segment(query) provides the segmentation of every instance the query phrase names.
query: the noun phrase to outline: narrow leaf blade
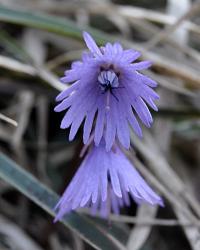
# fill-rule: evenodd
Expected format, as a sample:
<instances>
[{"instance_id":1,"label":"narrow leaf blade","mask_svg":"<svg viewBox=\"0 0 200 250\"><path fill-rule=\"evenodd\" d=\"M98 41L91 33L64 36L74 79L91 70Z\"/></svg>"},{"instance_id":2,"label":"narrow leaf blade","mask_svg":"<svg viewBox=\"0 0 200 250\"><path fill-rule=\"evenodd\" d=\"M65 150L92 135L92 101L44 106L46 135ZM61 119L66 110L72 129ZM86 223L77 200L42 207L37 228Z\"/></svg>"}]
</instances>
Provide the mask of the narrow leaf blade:
<instances>
[{"instance_id":1,"label":"narrow leaf blade","mask_svg":"<svg viewBox=\"0 0 200 250\"><path fill-rule=\"evenodd\" d=\"M0 177L4 180L9 183L26 196L40 207L51 215L54 216L54 211L53 209L58 200L58 196L51 190L38 181L36 178L16 164L16 163L3 154L1 152L0 157ZM115 249L119 249L109 238L109 237L101 232L95 225L92 221L88 219L84 216L74 212L67 215L62 221L63 224L69 228L74 231L83 239L91 245L96 249L108 249L106 250Z\"/></svg>"}]
</instances>

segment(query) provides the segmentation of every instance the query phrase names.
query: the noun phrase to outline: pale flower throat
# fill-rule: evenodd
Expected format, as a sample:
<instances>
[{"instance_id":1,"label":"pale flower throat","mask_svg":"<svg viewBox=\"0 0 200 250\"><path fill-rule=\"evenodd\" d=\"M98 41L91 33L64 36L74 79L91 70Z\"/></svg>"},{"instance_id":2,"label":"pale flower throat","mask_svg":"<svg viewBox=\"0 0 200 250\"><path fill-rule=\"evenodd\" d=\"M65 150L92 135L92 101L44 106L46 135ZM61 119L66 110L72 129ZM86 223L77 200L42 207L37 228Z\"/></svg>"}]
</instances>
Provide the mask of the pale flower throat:
<instances>
[{"instance_id":1,"label":"pale flower throat","mask_svg":"<svg viewBox=\"0 0 200 250\"><path fill-rule=\"evenodd\" d=\"M109 110L110 108L110 94L114 96L117 101L118 101L118 99L113 92L113 89L117 89L119 86L119 81L118 77L115 72L111 70L106 70L108 71L101 71L98 77L98 81L103 94L106 93L107 93L106 102L106 109Z\"/></svg>"},{"instance_id":2,"label":"pale flower throat","mask_svg":"<svg viewBox=\"0 0 200 250\"><path fill-rule=\"evenodd\" d=\"M109 89L116 88L119 86L119 82L118 77L114 71L109 70L107 71L101 71L101 72L98 77L98 80L102 90L104 90L104 91Z\"/></svg>"}]
</instances>

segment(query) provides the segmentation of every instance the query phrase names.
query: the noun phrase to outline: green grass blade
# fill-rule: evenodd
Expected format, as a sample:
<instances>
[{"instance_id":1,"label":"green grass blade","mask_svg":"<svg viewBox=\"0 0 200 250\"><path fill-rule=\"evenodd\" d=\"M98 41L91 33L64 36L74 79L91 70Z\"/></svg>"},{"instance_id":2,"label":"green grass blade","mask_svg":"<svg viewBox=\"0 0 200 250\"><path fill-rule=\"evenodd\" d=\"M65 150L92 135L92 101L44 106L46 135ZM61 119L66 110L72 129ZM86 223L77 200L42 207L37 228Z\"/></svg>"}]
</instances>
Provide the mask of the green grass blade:
<instances>
[{"instance_id":1,"label":"green grass blade","mask_svg":"<svg viewBox=\"0 0 200 250\"><path fill-rule=\"evenodd\" d=\"M16 163L3 154L1 152L0 157L0 177L4 180L9 183L26 196L45 211L52 215L54 215L53 209L58 200L58 196L51 190L38 181L36 178L16 164ZM62 223L75 232L83 239L95 248L108 250L113 249L123 249L117 245L119 245L117 239L113 240L112 237L109 237L109 232L103 233L99 227L97 228L94 222L84 216L74 212L67 215L62 221Z\"/></svg>"},{"instance_id":2,"label":"green grass blade","mask_svg":"<svg viewBox=\"0 0 200 250\"><path fill-rule=\"evenodd\" d=\"M0 7L0 20L5 22L23 25L35 28L41 29L58 34L64 36L69 36L78 39L82 40L82 28L78 27L76 23L68 19L54 16L45 14L43 13L35 13L27 11L16 10L10 9L4 7ZM90 31L95 38L98 43L101 44L107 42L107 37L104 33L99 31L91 28L86 30Z\"/></svg>"},{"instance_id":3,"label":"green grass blade","mask_svg":"<svg viewBox=\"0 0 200 250\"><path fill-rule=\"evenodd\" d=\"M14 55L14 57L22 61L23 62L32 63L32 61L30 57L27 52L23 49L20 43L14 38L9 35L6 31L0 30L0 43L8 53L10 53Z\"/></svg>"}]
</instances>

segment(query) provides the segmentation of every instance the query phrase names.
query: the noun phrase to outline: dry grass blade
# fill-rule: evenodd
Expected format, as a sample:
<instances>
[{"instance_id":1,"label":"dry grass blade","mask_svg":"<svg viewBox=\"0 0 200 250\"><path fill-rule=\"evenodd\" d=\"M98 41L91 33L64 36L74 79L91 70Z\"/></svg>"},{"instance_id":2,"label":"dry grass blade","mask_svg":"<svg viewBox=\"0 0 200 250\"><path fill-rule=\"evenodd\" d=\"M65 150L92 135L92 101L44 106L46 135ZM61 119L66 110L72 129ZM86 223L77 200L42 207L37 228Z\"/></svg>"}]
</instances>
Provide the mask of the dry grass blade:
<instances>
[{"instance_id":1,"label":"dry grass blade","mask_svg":"<svg viewBox=\"0 0 200 250\"><path fill-rule=\"evenodd\" d=\"M138 225L137 226L137 222L135 226L130 233L127 245L127 248L130 250L140 250L146 241L150 233L151 233L152 225L142 225L144 226ZM144 204L140 206L138 206L137 213L137 217L136 217L138 221L143 220L148 220L146 221L153 219L156 215L156 214L158 207L156 206L148 206Z\"/></svg>"},{"instance_id":2,"label":"dry grass blade","mask_svg":"<svg viewBox=\"0 0 200 250\"><path fill-rule=\"evenodd\" d=\"M80 59L82 52L82 50L77 50L73 51L70 51L60 55L46 62L45 66L50 70L52 70L59 66L60 65L64 63L79 59Z\"/></svg>"},{"instance_id":3,"label":"dry grass blade","mask_svg":"<svg viewBox=\"0 0 200 250\"><path fill-rule=\"evenodd\" d=\"M180 1L172 0L168 0L166 10L167 14L174 16L178 19L179 18L183 16L191 7L191 0L184 0ZM176 30L175 30L170 38L172 38L172 40L175 40L178 44L183 45L187 44L189 39L189 32L188 30L184 28L184 24L180 25L179 26Z\"/></svg>"},{"instance_id":4,"label":"dry grass blade","mask_svg":"<svg viewBox=\"0 0 200 250\"><path fill-rule=\"evenodd\" d=\"M76 12L80 7L87 10L88 13L93 14L105 14L109 15L109 13L113 13L114 15L123 17L131 20L136 19L140 20L140 19L161 24L165 24L172 25L177 21L176 17L152 10L139 7L131 6L126 6L102 2L98 1L99 2L93 1L86 1L78 2L80 1L66 2L62 2L58 4L56 1L50 0L52 1L48 1L48 4L44 4L43 2L39 2L36 4L32 2L32 3L25 1L24 4L27 9L44 11L49 12L53 12L66 14L70 14ZM185 24L185 28L200 35L200 27L192 22L186 20ZM10 6L13 7L14 5L14 1ZM4 0L1 0L0 2L5 3ZM6 5L9 6L9 4Z\"/></svg>"},{"instance_id":5,"label":"dry grass blade","mask_svg":"<svg viewBox=\"0 0 200 250\"><path fill-rule=\"evenodd\" d=\"M27 65L16 60L5 56L0 55L0 67L1 67L18 72L27 74L33 76L37 73L36 72L35 69L31 66Z\"/></svg>"},{"instance_id":6,"label":"dry grass blade","mask_svg":"<svg viewBox=\"0 0 200 250\"><path fill-rule=\"evenodd\" d=\"M35 242L24 232L16 225L13 223L4 218L5 217L0 216L0 233L4 234L6 237L10 245L11 246L15 246L15 249L26 250L42 250L42 248Z\"/></svg>"},{"instance_id":7,"label":"dry grass blade","mask_svg":"<svg viewBox=\"0 0 200 250\"><path fill-rule=\"evenodd\" d=\"M19 97L19 105L18 116L18 120L19 124L12 137L12 141L11 142L16 150L18 150L18 146L21 144L22 138L28 125L31 111L32 107L33 109L34 101L34 96L32 92L30 91L23 91L25 92L20 92Z\"/></svg>"},{"instance_id":8,"label":"dry grass blade","mask_svg":"<svg viewBox=\"0 0 200 250\"><path fill-rule=\"evenodd\" d=\"M168 37L163 41L168 44L180 52L181 54L189 56L192 59L199 63L200 61L200 54L198 51L191 47L181 40L180 41L179 32L182 36L183 34L184 38L183 40L187 39L188 41L189 30L187 29L185 29L185 24L180 26L182 27L177 29L178 30L180 29L181 31L175 31L177 32L178 32L177 36L177 40L173 39L175 38L175 32L173 34L173 38L172 36ZM160 28L145 20L141 20L131 19L129 21L136 30L140 33L147 39L149 39L149 37L155 36L160 32ZM175 4L182 4L180 3L175 1ZM189 0L184 0L187 1Z\"/></svg>"},{"instance_id":9,"label":"dry grass blade","mask_svg":"<svg viewBox=\"0 0 200 250\"><path fill-rule=\"evenodd\" d=\"M153 61L154 62L153 67L153 68L157 69L160 73L164 73L170 76L174 76L181 79L185 81L185 86L187 86L193 88L200 88L200 75L198 71L193 69L192 68L178 62L175 62L167 58L154 53L148 52L147 52L143 55L147 58Z\"/></svg>"},{"instance_id":10,"label":"dry grass blade","mask_svg":"<svg viewBox=\"0 0 200 250\"><path fill-rule=\"evenodd\" d=\"M195 250L199 250L200 248L200 233L198 228L192 227L187 227L183 226L184 231L190 243L192 249ZM181 223L186 223L190 222L190 219L189 219L183 214L178 210L175 210L175 212L177 216ZM183 203L184 205L184 200Z\"/></svg>"},{"instance_id":11,"label":"dry grass blade","mask_svg":"<svg viewBox=\"0 0 200 250\"><path fill-rule=\"evenodd\" d=\"M192 194L188 194L188 190L186 190L184 184L168 164L162 155L156 147L156 142L148 135L144 137L148 139L147 145L136 140L133 141L136 147L142 154L149 163L149 165L154 173L166 187L164 191L166 197L166 194L170 199L174 196L172 205L175 205L175 211L177 215L181 220L181 222L193 222L194 224L198 221L189 207L190 205L199 217L200 215L200 210L198 202ZM199 230L194 228L192 229L185 229L185 233L191 245L192 249L197 250L199 246L199 240L197 240L200 236ZM166 191L167 189L171 191L170 195ZM193 237L193 236L195 237L195 242ZM144 172L146 171L143 168ZM190 200L187 198L190 197ZM138 162L136 165L138 166ZM141 164L140 165L141 168Z\"/></svg>"},{"instance_id":12,"label":"dry grass blade","mask_svg":"<svg viewBox=\"0 0 200 250\"><path fill-rule=\"evenodd\" d=\"M120 215L112 214L112 212L109 216L109 220L115 222L125 223L132 224L136 224L139 226L153 226L172 227L176 226L189 227L193 227L200 228L200 220L195 220L195 222L189 221L183 221L185 222L175 219L166 219L152 218L154 219L148 218L138 218L138 216ZM140 162L136 160L136 166L138 169L145 177L150 183L153 187L154 185L156 189L158 189L160 193L163 193L163 195L167 194L167 199L170 194L168 191L166 192L162 190L167 190L161 185L160 185L159 181L155 179L155 178L150 172L145 170L145 166ZM87 210L81 209L81 213L88 215L90 215L91 214ZM95 215L96 218L98 218L102 219L99 215ZM173 204L173 198L168 200ZM174 204L178 209L179 205L176 206L175 202ZM187 212L182 210L183 214L186 212L187 215ZM131 156L130 159L132 158Z\"/></svg>"},{"instance_id":13,"label":"dry grass blade","mask_svg":"<svg viewBox=\"0 0 200 250\"><path fill-rule=\"evenodd\" d=\"M36 30L30 29L26 29L22 37L22 45L24 49L30 57L33 62L37 65L42 65L45 60L47 52L47 50L42 37L42 34L41 34L37 32L36 34ZM37 53L34 52L37 51Z\"/></svg>"},{"instance_id":14,"label":"dry grass blade","mask_svg":"<svg viewBox=\"0 0 200 250\"><path fill-rule=\"evenodd\" d=\"M200 4L199 2L195 2L191 8L171 26L169 27L168 27L156 35L153 39L148 42L146 46L146 50L150 50L151 49L159 43L164 40L168 38L182 23L186 20L190 18L200 11Z\"/></svg>"},{"instance_id":15,"label":"dry grass blade","mask_svg":"<svg viewBox=\"0 0 200 250\"><path fill-rule=\"evenodd\" d=\"M158 218L150 219L145 219L132 216L120 215L120 216L113 214L112 213L109 217L110 220L123 223L136 224L139 226L155 226L172 227L176 226L191 227L196 227L200 228L200 220L198 220L194 223L190 222L185 222L174 219L156 219Z\"/></svg>"},{"instance_id":16,"label":"dry grass blade","mask_svg":"<svg viewBox=\"0 0 200 250\"><path fill-rule=\"evenodd\" d=\"M135 167L136 167L145 178L148 182L151 185L162 195L176 208L182 212L185 216L189 217L191 216L191 212L186 208L182 206L179 199L177 199L177 196L176 196L163 185L146 167L135 157L132 156L134 155L129 154L129 157L132 162L134 162ZM195 219L190 222L195 226L199 225L198 224L198 220Z\"/></svg>"},{"instance_id":17,"label":"dry grass blade","mask_svg":"<svg viewBox=\"0 0 200 250\"><path fill-rule=\"evenodd\" d=\"M176 17L168 15L158 12L151 10L149 10L142 8L128 6L128 7L121 6L116 8L119 14L123 16L131 19L134 18L138 19L142 19L158 23L166 24L171 25L173 25L177 22ZM184 27L190 31L196 32L196 33L200 34L200 27L197 25L189 21L186 21Z\"/></svg>"},{"instance_id":18,"label":"dry grass blade","mask_svg":"<svg viewBox=\"0 0 200 250\"><path fill-rule=\"evenodd\" d=\"M8 117L1 113L0 114L0 120L2 120L16 127L18 126L18 123L14 120Z\"/></svg>"},{"instance_id":19,"label":"dry grass blade","mask_svg":"<svg viewBox=\"0 0 200 250\"><path fill-rule=\"evenodd\" d=\"M185 86L192 88L196 88L199 89L200 87L200 73L196 70L182 63L177 61L175 62L169 58L166 57L150 51L146 51L144 47L142 47L138 44L125 40L121 40L121 41L124 45L124 46L138 50L142 52L144 60L145 59L152 60L153 64L153 68L160 73L179 78L185 81Z\"/></svg>"},{"instance_id":20,"label":"dry grass blade","mask_svg":"<svg viewBox=\"0 0 200 250\"><path fill-rule=\"evenodd\" d=\"M60 91L64 90L67 86L64 85L60 83L59 79L51 72L43 67L39 67L27 65L16 60L8 57L2 56L0 54L0 67L1 67L18 72L26 74L33 76L38 76L43 80L49 84L54 88Z\"/></svg>"},{"instance_id":21,"label":"dry grass blade","mask_svg":"<svg viewBox=\"0 0 200 250\"><path fill-rule=\"evenodd\" d=\"M182 86L177 85L179 84L174 83L174 79L169 77L167 77L148 71L148 75L152 77L152 79L156 80L159 84L161 86L176 93L185 95L189 97L195 97L196 95L195 93Z\"/></svg>"},{"instance_id":22,"label":"dry grass blade","mask_svg":"<svg viewBox=\"0 0 200 250\"><path fill-rule=\"evenodd\" d=\"M123 36L127 38L130 38L131 36L131 31L128 21L123 17L119 15L117 17L115 13L110 13L107 15L106 13L106 17L115 25L117 26L120 31Z\"/></svg>"},{"instance_id":23,"label":"dry grass blade","mask_svg":"<svg viewBox=\"0 0 200 250\"><path fill-rule=\"evenodd\" d=\"M149 133L145 133L145 139L146 143L139 141L135 136L134 139L134 145L149 163L149 165L155 174L169 190L178 196L184 198L188 203L194 210L198 215L200 218L200 207L199 203L196 199L193 194L188 192L188 190L185 190L185 186L180 177L176 174L160 151L155 141ZM190 199L187 198L190 197Z\"/></svg>"},{"instance_id":24,"label":"dry grass blade","mask_svg":"<svg viewBox=\"0 0 200 250\"><path fill-rule=\"evenodd\" d=\"M68 86L63 84L59 81L58 77L53 74L52 72L47 69L43 67L37 67L37 75L43 80L49 84L54 88L60 91L61 91L67 88Z\"/></svg>"}]
</instances>

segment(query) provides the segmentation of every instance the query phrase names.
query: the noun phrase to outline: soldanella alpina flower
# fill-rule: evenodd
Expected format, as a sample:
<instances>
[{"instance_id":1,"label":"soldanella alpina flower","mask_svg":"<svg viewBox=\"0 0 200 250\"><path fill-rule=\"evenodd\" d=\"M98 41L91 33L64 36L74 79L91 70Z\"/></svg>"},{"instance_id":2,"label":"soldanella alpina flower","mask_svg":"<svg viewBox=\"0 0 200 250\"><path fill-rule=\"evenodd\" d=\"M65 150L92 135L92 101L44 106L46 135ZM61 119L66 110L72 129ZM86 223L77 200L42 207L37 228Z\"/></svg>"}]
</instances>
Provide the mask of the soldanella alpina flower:
<instances>
[{"instance_id":1,"label":"soldanella alpina flower","mask_svg":"<svg viewBox=\"0 0 200 250\"><path fill-rule=\"evenodd\" d=\"M65 110L67 111L61 123L61 128L65 129L71 126L69 136L69 140L73 140L81 124L84 122L83 133L83 140L86 145L93 130L94 132L94 142L97 147L104 136L107 151L111 150L112 146L116 139L120 142L122 146L128 149L130 145L130 137L129 124L138 136L142 136L141 128L137 120L137 115L147 127L151 126L153 120L150 112L148 106L157 111L154 101L160 97L157 94L152 88L156 87L157 83L148 77L141 74L140 71L148 68L152 64L148 61L138 62L133 62L140 57L140 53L132 49L127 50L123 50L122 46L118 43L112 44L108 43L103 47L98 47L93 39L88 33L84 32L83 36L89 51L82 54L82 61L77 61L72 64L72 69L65 71L65 76L61 79L63 83L71 83L71 86L58 95L56 100L60 102L54 110L58 112Z\"/></svg>"},{"instance_id":2,"label":"soldanella alpina flower","mask_svg":"<svg viewBox=\"0 0 200 250\"><path fill-rule=\"evenodd\" d=\"M125 205L130 205L130 198L132 198L137 204L146 203L153 205L163 205L162 199L152 190L132 165L124 154L115 143L111 151L107 152L105 148L105 143L101 141L98 147L93 146L83 161L80 167L58 203L56 207L57 213L55 221L60 220L66 213L80 208L87 207L91 209L91 213L98 213L103 217L107 217L111 211L118 214L121 207Z\"/></svg>"},{"instance_id":3,"label":"soldanella alpina flower","mask_svg":"<svg viewBox=\"0 0 200 250\"><path fill-rule=\"evenodd\" d=\"M59 112L65 110L66 112L60 127L64 129L70 127L69 140L73 140L80 126L84 121L83 132L83 141L85 145L83 151L89 147L89 151L77 172L56 206L56 216L55 221L60 220L68 212L85 207L90 208L93 214L98 213L104 217L108 216L110 212L119 213L121 206L130 205L130 197L138 204L145 203L153 205L163 205L162 199L152 190L132 165L120 148L122 146L128 149L130 146L130 136L129 125L132 127L138 136L142 136L141 128L138 122L137 117L149 128L153 120L147 105L157 111L154 101L159 98L153 89L157 84L152 80L146 76L142 75L139 71L150 67L150 61L136 62L134 61L139 58L140 53L134 50L123 50L122 46L118 43L112 44L108 43L103 47L98 47L93 39L88 33L84 32L83 36L89 51L82 54L82 61L77 61L73 63L71 69L65 72L65 76L61 79L63 83L72 83L69 87L57 96L57 101L61 102L56 106L55 111Z\"/></svg>"}]
</instances>

